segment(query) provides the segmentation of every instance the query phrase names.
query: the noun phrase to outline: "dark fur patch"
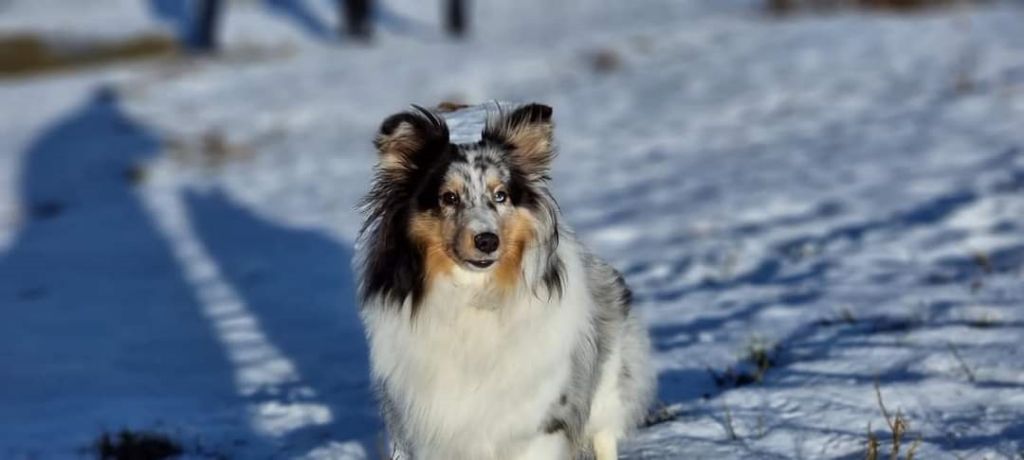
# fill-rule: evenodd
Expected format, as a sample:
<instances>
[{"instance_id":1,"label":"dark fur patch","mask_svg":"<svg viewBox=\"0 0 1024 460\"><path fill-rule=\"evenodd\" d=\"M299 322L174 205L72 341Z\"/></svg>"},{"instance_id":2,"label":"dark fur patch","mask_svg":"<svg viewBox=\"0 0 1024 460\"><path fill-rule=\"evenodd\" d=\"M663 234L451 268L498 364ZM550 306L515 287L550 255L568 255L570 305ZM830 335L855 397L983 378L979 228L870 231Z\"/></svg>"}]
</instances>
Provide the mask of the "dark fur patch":
<instances>
[{"instance_id":1,"label":"dark fur patch","mask_svg":"<svg viewBox=\"0 0 1024 460\"><path fill-rule=\"evenodd\" d=\"M363 201L363 209L367 217L361 232L362 237L369 235L367 253L362 265L363 277L360 293L363 303L380 294L392 305L400 305L411 294L414 311L424 292L423 274L423 255L410 238L406 229L414 209L426 209L436 205L436 187L440 186L441 179L436 177L447 169L447 164L458 159L457 149L449 143L449 132L444 120L417 106L415 110L390 116L382 124L375 143L382 157L370 191ZM406 139L395 139L396 135L406 136ZM433 194L428 192L434 187Z\"/></svg>"},{"instance_id":2,"label":"dark fur patch","mask_svg":"<svg viewBox=\"0 0 1024 460\"><path fill-rule=\"evenodd\" d=\"M513 167L510 171L510 175L509 194L512 201L516 206L523 206L535 211L540 197L537 191L531 186L531 182L521 169Z\"/></svg>"},{"instance_id":3,"label":"dark fur patch","mask_svg":"<svg viewBox=\"0 0 1024 460\"><path fill-rule=\"evenodd\" d=\"M560 258L552 256L542 277L542 281L549 294L559 297L563 296L564 270L564 265Z\"/></svg>"},{"instance_id":4,"label":"dark fur patch","mask_svg":"<svg viewBox=\"0 0 1024 460\"><path fill-rule=\"evenodd\" d=\"M517 125L529 123L550 123L553 113L553 109L547 105L532 103L518 108L506 118L509 125Z\"/></svg>"},{"instance_id":5,"label":"dark fur patch","mask_svg":"<svg viewBox=\"0 0 1024 460\"><path fill-rule=\"evenodd\" d=\"M546 434L553 434L561 431L562 432L566 431L568 427L565 421L558 418L550 418L544 425L543 432Z\"/></svg>"},{"instance_id":6,"label":"dark fur patch","mask_svg":"<svg viewBox=\"0 0 1024 460\"><path fill-rule=\"evenodd\" d=\"M616 277L616 284L619 286L621 294L619 301L619 303L622 307L624 317L629 315L631 311L633 302L633 293L620 272L615 271Z\"/></svg>"}]
</instances>

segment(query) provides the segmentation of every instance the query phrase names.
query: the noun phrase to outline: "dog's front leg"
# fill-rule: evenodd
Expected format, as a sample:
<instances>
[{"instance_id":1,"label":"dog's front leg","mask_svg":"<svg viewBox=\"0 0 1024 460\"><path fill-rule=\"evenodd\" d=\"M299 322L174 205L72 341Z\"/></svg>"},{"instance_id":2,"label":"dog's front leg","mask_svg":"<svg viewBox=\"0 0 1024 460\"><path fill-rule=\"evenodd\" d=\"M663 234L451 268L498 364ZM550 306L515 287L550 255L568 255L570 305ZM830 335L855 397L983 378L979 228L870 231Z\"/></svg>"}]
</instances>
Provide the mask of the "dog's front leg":
<instances>
[{"instance_id":1,"label":"dog's front leg","mask_svg":"<svg viewBox=\"0 0 1024 460\"><path fill-rule=\"evenodd\" d=\"M599 432L593 436L593 447L596 460L618 460L617 449L617 439L612 433L606 432Z\"/></svg>"},{"instance_id":2,"label":"dog's front leg","mask_svg":"<svg viewBox=\"0 0 1024 460\"><path fill-rule=\"evenodd\" d=\"M413 460L413 457L409 454L396 442L392 442L390 445L390 454L387 458L387 460Z\"/></svg>"},{"instance_id":3,"label":"dog's front leg","mask_svg":"<svg viewBox=\"0 0 1024 460\"><path fill-rule=\"evenodd\" d=\"M570 457L570 447L568 442L564 435L558 433L541 435L533 439L520 454L515 457L518 460L564 460Z\"/></svg>"}]
</instances>

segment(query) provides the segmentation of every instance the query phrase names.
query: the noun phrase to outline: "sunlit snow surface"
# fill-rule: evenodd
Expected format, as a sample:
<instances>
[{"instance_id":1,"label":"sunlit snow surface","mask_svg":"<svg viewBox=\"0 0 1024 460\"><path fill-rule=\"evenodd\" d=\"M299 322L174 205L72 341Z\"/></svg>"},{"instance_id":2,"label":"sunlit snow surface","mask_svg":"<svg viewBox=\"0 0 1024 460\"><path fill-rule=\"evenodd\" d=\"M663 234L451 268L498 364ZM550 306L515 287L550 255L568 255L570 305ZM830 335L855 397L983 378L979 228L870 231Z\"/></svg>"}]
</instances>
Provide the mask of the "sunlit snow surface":
<instances>
[{"instance_id":1,"label":"sunlit snow surface","mask_svg":"<svg viewBox=\"0 0 1024 460\"><path fill-rule=\"evenodd\" d=\"M869 424L889 447L874 388L877 381L888 409L901 411L911 423L907 446L920 437L917 458L1018 458L1024 448L1024 24L1024 10L1012 4L894 16L882 14L768 17L749 1L567 1L479 2L474 34L465 44L446 41L436 30L436 4L410 1L387 1L376 44L352 47L323 37L295 11L251 1L231 5L225 26L229 36L223 57L112 68L0 83L0 432L0 458L75 456L104 430L151 429L183 440L192 455L214 452L236 457L375 458L383 437L367 381L365 347L355 312L350 260L361 219L355 207L369 184L373 135L381 119L414 103L430 107L440 101L542 101L555 108L559 153L552 184L566 220L592 248L623 272L651 329L663 401L681 413L677 419L644 429L621 449L627 458L862 458ZM13 0L0 28L54 33L42 18L51 13L75 32L98 30L109 20L123 23L123 31L168 30L168 22L129 8L113 16L60 11L56 3ZM753 372L747 356L751 347L769 348L772 364L758 384L717 386L712 375ZM449 119L461 139L472 140L482 108ZM144 177L134 187L122 170L140 160L148 163ZM330 2L308 1L309 11L330 24ZM228 146L225 161L208 159L210 137ZM608 73L593 69L599 51L618 56Z\"/></svg>"}]
</instances>

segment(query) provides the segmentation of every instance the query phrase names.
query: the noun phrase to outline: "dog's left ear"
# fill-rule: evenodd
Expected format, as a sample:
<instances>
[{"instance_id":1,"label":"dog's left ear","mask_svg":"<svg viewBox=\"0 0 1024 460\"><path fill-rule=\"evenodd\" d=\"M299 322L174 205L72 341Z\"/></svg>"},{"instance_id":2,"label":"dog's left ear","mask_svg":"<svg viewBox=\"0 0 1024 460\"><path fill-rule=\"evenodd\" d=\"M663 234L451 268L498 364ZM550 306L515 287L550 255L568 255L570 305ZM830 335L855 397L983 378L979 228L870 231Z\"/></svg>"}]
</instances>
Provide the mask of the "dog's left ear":
<instances>
[{"instance_id":1,"label":"dog's left ear","mask_svg":"<svg viewBox=\"0 0 1024 460\"><path fill-rule=\"evenodd\" d=\"M532 103L517 108L509 114L498 113L495 117L489 117L483 135L483 139L507 145L509 149L512 163L532 180L538 180L547 176L554 154L553 137L552 108L543 104Z\"/></svg>"},{"instance_id":2,"label":"dog's left ear","mask_svg":"<svg viewBox=\"0 0 1024 460\"><path fill-rule=\"evenodd\" d=\"M380 155L380 168L384 171L400 173L408 172L442 152L449 142L449 131L444 119L430 111L419 106L413 105L413 110L392 115L384 120L373 142Z\"/></svg>"}]
</instances>

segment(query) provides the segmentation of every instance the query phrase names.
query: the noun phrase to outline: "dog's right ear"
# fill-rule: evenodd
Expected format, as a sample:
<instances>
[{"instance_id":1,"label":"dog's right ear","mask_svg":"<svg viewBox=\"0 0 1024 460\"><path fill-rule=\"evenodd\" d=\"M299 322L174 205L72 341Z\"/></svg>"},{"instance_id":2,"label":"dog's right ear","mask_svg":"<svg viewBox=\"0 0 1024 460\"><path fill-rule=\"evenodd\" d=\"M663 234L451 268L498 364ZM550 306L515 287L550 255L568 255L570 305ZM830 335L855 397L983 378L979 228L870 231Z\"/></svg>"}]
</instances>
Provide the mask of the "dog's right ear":
<instances>
[{"instance_id":1,"label":"dog's right ear","mask_svg":"<svg viewBox=\"0 0 1024 460\"><path fill-rule=\"evenodd\" d=\"M498 105L498 114L489 114L482 137L486 140L490 140L508 146L512 163L531 180L538 180L547 176L554 154L553 137L552 108L543 104L531 103L517 108L511 113L503 113L502 107Z\"/></svg>"},{"instance_id":2,"label":"dog's right ear","mask_svg":"<svg viewBox=\"0 0 1024 460\"><path fill-rule=\"evenodd\" d=\"M413 110L392 115L384 120L375 139L374 144L380 155L380 169L396 172L404 171L414 168L417 162L424 158L417 158L428 153L439 151L449 144L449 132L446 124L442 118L419 106L413 105Z\"/></svg>"}]
</instances>

